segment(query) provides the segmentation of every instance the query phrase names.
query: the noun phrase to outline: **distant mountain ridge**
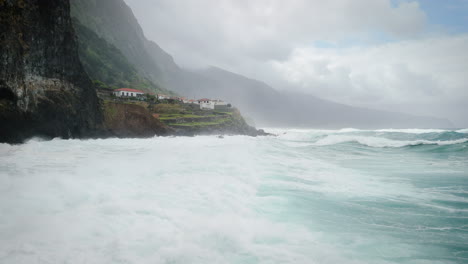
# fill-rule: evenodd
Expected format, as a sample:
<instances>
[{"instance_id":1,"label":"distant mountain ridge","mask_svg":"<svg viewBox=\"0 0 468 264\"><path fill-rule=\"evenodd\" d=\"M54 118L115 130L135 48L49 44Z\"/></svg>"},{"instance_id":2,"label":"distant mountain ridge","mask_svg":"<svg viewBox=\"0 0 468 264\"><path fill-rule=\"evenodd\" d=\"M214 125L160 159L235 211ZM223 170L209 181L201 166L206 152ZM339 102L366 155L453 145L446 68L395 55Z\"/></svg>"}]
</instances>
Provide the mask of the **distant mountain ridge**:
<instances>
[{"instance_id":1,"label":"distant mountain ridge","mask_svg":"<svg viewBox=\"0 0 468 264\"><path fill-rule=\"evenodd\" d=\"M191 71L180 68L174 61L172 57L154 42L146 39L142 29L132 11L123 0L71 0L72 8L72 16L77 18L82 24L94 31L101 37L119 49L141 74L159 86L191 98L209 97L222 99L233 103L246 115L253 119L258 125L276 127L280 126L297 127L340 128L346 127L365 128L415 128L454 127L449 120L430 117L421 117L404 114L354 107L323 100L311 95L282 92L276 90L262 82L252 79L214 67L203 70Z\"/></svg>"},{"instance_id":2,"label":"distant mountain ridge","mask_svg":"<svg viewBox=\"0 0 468 264\"><path fill-rule=\"evenodd\" d=\"M216 67L212 67L199 72L216 83L218 89L214 94L221 97L225 96L231 98L232 102L237 105L249 116L253 117L258 125L274 127L296 127L339 128L350 127L371 129L388 127L397 128L408 128L412 127L425 128L437 127L446 128L453 127L452 123L448 120L429 117L415 116L406 114L355 107L324 100L314 96L302 93L277 91L266 84Z\"/></svg>"}]
</instances>

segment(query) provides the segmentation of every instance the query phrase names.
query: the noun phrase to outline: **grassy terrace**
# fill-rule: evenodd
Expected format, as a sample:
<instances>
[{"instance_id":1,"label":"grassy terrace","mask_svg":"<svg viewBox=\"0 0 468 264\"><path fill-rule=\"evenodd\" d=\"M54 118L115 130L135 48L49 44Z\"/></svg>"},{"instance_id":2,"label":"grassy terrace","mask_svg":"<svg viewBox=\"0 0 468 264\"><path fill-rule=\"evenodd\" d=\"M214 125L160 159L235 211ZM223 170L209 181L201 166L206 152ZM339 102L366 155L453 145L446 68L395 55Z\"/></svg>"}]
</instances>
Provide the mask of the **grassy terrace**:
<instances>
[{"instance_id":1,"label":"grassy terrace","mask_svg":"<svg viewBox=\"0 0 468 264\"><path fill-rule=\"evenodd\" d=\"M185 114L160 114L160 120L167 120L181 118L202 118L211 117L215 117L215 115L203 115Z\"/></svg>"},{"instance_id":2,"label":"grassy terrace","mask_svg":"<svg viewBox=\"0 0 468 264\"><path fill-rule=\"evenodd\" d=\"M214 122L197 122L185 123L175 124L171 124L171 126L188 127L196 127L211 126L220 125L230 121L232 119L228 118L224 118L226 119L220 119Z\"/></svg>"},{"instance_id":3,"label":"grassy terrace","mask_svg":"<svg viewBox=\"0 0 468 264\"><path fill-rule=\"evenodd\" d=\"M229 115L233 115L233 112L223 112L217 111L214 113Z\"/></svg>"},{"instance_id":4,"label":"grassy terrace","mask_svg":"<svg viewBox=\"0 0 468 264\"><path fill-rule=\"evenodd\" d=\"M233 112L229 111L199 110L179 104L160 104L152 105L147 102L130 100L119 100L114 98L110 100L104 100L105 110L106 115L112 117L116 115L117 111L115 104L129 104L138 105L149 110L150 113L159 114L159 120L170 126L182 128L199 128L216 126L230 124L235 121L234 119ZM181 119L183 120L176 120Z\"/></svg>"},{"instance_id":5,"label":"grassy terrace","mask_svg":"<svg viewBox=\"0 0 468 264\"><path fill-rule=\"evenodd\" d=\"M231 116L232 114L232 112L213 112L213 114L206 115L188 114L175 113L167 114L160 114L159 120L168 120L180 118L194 118L192 119L201 118L209 118L218 116L223 115L227 115Z\"/></svg>"}]
</instances>

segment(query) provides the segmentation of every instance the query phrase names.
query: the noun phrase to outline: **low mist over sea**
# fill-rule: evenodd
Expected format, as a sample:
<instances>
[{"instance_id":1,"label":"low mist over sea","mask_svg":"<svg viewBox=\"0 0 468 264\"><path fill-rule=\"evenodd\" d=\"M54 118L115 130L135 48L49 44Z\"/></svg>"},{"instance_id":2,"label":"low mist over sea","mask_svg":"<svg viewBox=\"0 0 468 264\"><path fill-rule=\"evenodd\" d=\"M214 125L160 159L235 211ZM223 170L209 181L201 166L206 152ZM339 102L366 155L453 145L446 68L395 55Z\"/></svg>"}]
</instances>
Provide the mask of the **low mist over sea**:
<instances>
[{"instance_id":1,"label":"low mist over sea","mask_svg":"<svg viewBox=\"0 0 468 264\"><path fill-rule=\"evenodd\" d=\"M0 144L0 263L319 263L468 263L468 130L391 130L293 130L273 129L277 137L216 136L182 137L157 137L146 139L63 140L44 141L33 139L22 145Z\"/></svg>"}]
</instances>

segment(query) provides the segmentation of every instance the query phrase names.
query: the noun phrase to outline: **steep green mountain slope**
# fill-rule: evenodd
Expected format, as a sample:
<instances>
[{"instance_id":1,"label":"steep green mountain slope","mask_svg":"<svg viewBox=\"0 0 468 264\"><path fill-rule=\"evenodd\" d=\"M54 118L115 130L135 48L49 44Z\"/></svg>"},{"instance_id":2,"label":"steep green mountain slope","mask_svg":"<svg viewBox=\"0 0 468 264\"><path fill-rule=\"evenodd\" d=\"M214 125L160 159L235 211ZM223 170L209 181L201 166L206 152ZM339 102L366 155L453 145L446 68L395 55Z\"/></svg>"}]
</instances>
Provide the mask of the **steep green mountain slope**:
<instances>
[{"instance_id":1,"label":"steep green mountain slope","mask_svg":"<svg viewBox=\"0 0 468 264\"><path fill-rule=\"evenodd\" d=\"M168 88L168 84L167 77L170 71L178 69L170 55L165 52L155 43L146 39L141 28L138 23L131 10L122 0L71 0L71 15L79 20L85 26L91 30L121 51L126 57L130 63L134 65L137 71L144 77L150 80L159 87Z\"/></svg>"},{"instance_id":2,"label":"steep green mountain slope","mask_svg":"<svg viewBox=\"0 0 468 264\"><path fill-rule=\"evenodd\" d=\"M79 45L79 53L80 59L86 71L92 80L99 86L113 88L129 87L150 92L168 92L162 89L146 78L142 77L137 70L117 48L80 23L77 19L73 19L73 22Z\"/></svg>"}]
</instances>

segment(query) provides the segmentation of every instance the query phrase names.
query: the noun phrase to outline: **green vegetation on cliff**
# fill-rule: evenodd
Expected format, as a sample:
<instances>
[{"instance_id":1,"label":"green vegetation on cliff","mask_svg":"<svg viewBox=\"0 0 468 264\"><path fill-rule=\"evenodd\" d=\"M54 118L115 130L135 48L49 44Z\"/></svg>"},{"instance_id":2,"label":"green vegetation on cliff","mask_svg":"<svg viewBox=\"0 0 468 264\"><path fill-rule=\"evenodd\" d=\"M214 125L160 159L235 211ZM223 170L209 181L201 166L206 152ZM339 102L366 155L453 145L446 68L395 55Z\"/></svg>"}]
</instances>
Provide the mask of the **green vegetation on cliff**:
<instances>
[{"instance_id":1,"label":"green vegetation on cliff","mask_svg":"<svg viewBox=\"0 0 468 264\"><path fill-rule=\"evenodd\" d=\"M168 93L168 91L162 89L146 78L141 76L133 65L126 58L121 51L91 30L80 23L77 19L73 19L74 28L78 39L79 49L79 57L87 73L97 86L103 88L117 88L128 87L142 90L150 92L159 92Z\"/></svg>"},{"instance_id":2,"label":"green vegetation on cliff","mask_svg":"<svg viewBox=\"0 0 468 264\"><path fill-rule=\"evenodd\" d=\"M71 0L71 15L81 23L100 37L116 47L137 70L140 76L152 81L157 87L173 90L167 81L167 73L178 69L173 61L172 57L161 49L157 44L151 41L147 40L137 20L134 16L132 11L123 0Z\"/></svg>"},{"instance_id":3,"label":"green vegetation on cliff","mask_svg":"<svg viewBox=\"0 0 468 264\"><path fill-rule=\"evenodd\" d=\"M133 100L122 101L118 98L104 100L102 105L103 115L104 116L103 129L107 131L112 135L119 137L127 137L131 136L144 137L150 137L155 135L179 135L184 136L221 134L244 135L256 136L259 135L267 135L264 131L255 129L247 124L237 109L233 108L222 111L210 110L201 110L198 105L181 103L176 101L170 103L158 101L131 101Z\"/></svg>"},{"instance_id":4,"label":"green vegetation on cliff","mask_svg":"<svg viewBox=\"0 0 468 264\"><path fill-rule=\"evenodd\" d=\"M185 135L206 134L232 134L257 135L264 135L264 131L258 131L254 128L249 126L245 121L238 110L234 108L225 111L207 110L201 110L198 105L185 104L179 103L172 104L158 104L154 106L148 106L151 112L158 115L158 119L163 123L172 128L179 134Z\"/></svg>"}]
</instances>

